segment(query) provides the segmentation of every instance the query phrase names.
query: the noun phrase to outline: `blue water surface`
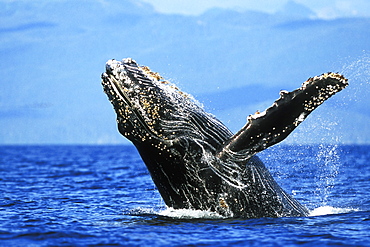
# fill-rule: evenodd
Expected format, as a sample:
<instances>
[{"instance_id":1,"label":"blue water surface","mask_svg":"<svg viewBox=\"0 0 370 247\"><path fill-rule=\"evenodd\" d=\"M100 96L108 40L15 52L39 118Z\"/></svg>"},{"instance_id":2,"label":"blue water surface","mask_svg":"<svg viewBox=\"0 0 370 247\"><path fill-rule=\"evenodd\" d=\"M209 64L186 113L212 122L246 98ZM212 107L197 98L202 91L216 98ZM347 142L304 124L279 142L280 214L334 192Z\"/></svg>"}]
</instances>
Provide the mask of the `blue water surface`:
<instances>
[{"instance_id":1,"label":"blue water surface","mask_svg":"<svg viewBox=\"0 0 370 247\"><path fill-rule=\"evenodd\" d=\"M370 146L318 146L277 146L264 151L260 156L280 185L311 210L312 216L297 218L225 219L208 212L167 209L164 204L135 148L131 146L0 146L0 246L299 246L370 246L370 179L369 154Z\"/></svg>"}]
</instances>

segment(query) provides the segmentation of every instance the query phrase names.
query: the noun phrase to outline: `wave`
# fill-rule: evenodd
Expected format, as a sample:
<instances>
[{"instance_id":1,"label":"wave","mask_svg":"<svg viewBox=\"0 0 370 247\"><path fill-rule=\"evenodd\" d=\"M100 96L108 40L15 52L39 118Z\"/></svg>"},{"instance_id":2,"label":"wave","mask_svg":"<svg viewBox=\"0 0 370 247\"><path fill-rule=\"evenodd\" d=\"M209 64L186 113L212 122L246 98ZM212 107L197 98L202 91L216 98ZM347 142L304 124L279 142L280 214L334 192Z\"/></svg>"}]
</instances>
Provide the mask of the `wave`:
<instances>
[{"instance_id":1,"label":"wave","mask_svg":"<svg viewBox=\"0 0 370 247\"><path fill-rule=\"evenodd\" d=\"M187 209L176 209L169 207L153 208L149 208L137 207L139 208L132 209L128 212L124 213L126 214L139 216L148 215L154 215L166 217L176 219L225 219L225 217L214 212L208 211L199 210Z\"/></svg>"},{"instance_id":2,"label":"wave","mask_svg":"<svg viewBox=\"0 0 370 247\"><path fill-rule=\"evenodd\" d=\"M346 213L359 211L358 209L350 208L337 208L329 206L323 206L316 208L311 211L310 212L309 216L318 216L334 214L341 214Z\"/></svg>"},{"instance_id":3,"label":"wave","mask_svg":"<svg viewBox=\"0 0 370 247\"><path fill-rule=\"evenodd\" d=\"M168 207L164 210L159 212L158 214L162 216L179 219L224 219L225 217L221 215L214 212L208 211L199 210L185 209L175 209Z\"/></svg>"},{"instance_id":4,"label":"wave","mask_svg":"<svg viewBox=\"0 0 370 247\"><path fill-rule=\"evenodd\" d=\"M184 209L176 209L169 207L159 209L149 208L144 208L140 207L131 210L128 214L133 215L154 215L166 217L176 219L225 219L229 218L214 212L202 210ZM321 206L312 210L311 210L309 215L310 217L315 216L321 216L335 214L341 214L360 211L359 209L351 208L338 208L330 206Z\"/></svg>"}]
</instances>

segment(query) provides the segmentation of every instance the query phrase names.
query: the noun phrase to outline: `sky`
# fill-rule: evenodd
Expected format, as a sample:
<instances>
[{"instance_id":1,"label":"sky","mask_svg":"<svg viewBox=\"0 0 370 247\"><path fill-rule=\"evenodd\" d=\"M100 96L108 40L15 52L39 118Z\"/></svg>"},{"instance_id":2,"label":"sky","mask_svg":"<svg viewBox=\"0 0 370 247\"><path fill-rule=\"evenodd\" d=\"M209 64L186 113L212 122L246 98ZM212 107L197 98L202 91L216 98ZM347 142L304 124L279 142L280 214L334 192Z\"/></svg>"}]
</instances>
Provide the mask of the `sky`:
<instances>
[{"instance_id":1,"label":"sky","mask_svg":"<svg viewBox=\"0 0 370 247\"><path fill-rule=\"evenodd\" d=\"M145 0L143 1L153 5L158 12L165 13L173 13L191 15L198 15L210 8L218 7L221 8L229 8L239 10L253 10L271 13L274 13L280 10L290 0L261 0L255 1L247 0L201 0L203 1L195 0L170 0L172 1L164 0ZM319 18L325 19L329 19L341 17L363 17L365 16L370 17L370 1L368 0L295 0L296 3L303 4L313 10Z\"/></svg>"}]
</instances>

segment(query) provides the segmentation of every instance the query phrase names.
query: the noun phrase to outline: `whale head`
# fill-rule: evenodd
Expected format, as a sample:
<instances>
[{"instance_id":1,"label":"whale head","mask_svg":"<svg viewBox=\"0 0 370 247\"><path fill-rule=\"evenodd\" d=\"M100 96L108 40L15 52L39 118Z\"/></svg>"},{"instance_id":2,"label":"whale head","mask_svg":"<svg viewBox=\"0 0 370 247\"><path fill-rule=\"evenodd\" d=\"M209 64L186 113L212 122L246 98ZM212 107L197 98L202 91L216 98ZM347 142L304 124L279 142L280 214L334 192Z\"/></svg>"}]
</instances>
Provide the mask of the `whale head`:
<instances>
[{"instance_id":1,"label":"whale head","mask_svg":"<svg viewBox=\"0 0 370 247\"><path fill-rule=\"evenodd\" d=\"M216 138L219 142L232 135L230 131L221 123L211 115L205 112L200 105L189 95L183 92L174 85L164 80L158 73L152 72L147 66L140 66L133 60L128 58L121 61L109 60L106 64L106 71L102 75L102 83L104 90L115 109L117 116L118 128L121 134L126 137L135 144L150 142L165 142L169 143L181 137L192 138L204 140L214 143ZM216 136L206 131L216 126L222 130Z\"/></svg>"}]
</instances>

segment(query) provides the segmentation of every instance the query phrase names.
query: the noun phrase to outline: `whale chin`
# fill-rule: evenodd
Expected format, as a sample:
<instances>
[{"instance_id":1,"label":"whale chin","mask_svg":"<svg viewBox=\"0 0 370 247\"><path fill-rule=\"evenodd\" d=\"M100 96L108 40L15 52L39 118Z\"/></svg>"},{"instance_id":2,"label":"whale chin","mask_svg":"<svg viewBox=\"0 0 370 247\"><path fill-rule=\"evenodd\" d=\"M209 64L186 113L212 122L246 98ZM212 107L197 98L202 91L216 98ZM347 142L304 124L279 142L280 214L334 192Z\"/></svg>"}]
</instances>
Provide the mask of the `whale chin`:
<instances>
[{"instance_id":1,"label":"whale chin","mask_svg":"<svg viewBox=\"0 0 370 247\"><path fill-rule=\"evenodd\" d=\"M282 91L279 98L266 110L249 116L246 124L241 130L234 134L220 121L203 109L191 95L185 93L145 66L140 66L133 60L129 58L121 61L109 60L106 65L106 70L102 75L102 86L116 112L119 132L135 145L148 169L154 182L167 206L177 209L191 209L213 211L227 217L242 217L246 218L269 217L308 216L308 210L280 187L275 181L263 163L257 156L258 152L282 141L314 110L326 100L347 86L349 81L341 75L334 73L328 73L308 79L301 87L291 92Z\"/></svg>"}]
</instances>

